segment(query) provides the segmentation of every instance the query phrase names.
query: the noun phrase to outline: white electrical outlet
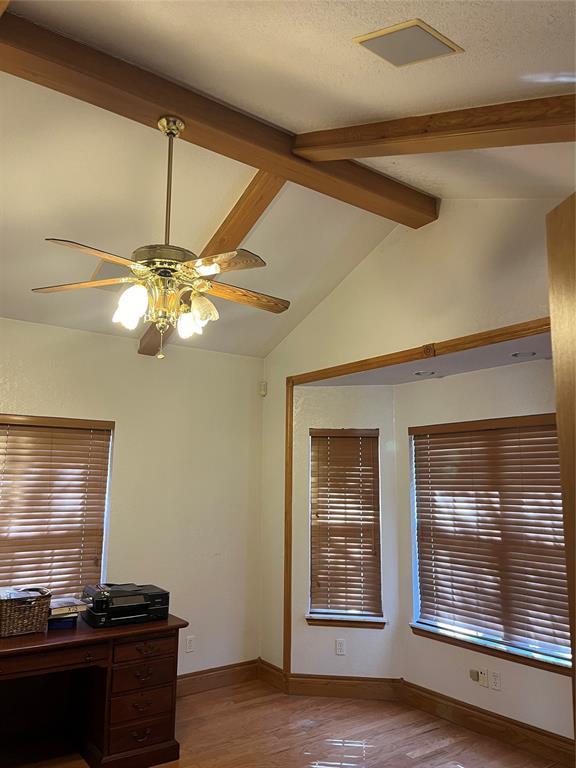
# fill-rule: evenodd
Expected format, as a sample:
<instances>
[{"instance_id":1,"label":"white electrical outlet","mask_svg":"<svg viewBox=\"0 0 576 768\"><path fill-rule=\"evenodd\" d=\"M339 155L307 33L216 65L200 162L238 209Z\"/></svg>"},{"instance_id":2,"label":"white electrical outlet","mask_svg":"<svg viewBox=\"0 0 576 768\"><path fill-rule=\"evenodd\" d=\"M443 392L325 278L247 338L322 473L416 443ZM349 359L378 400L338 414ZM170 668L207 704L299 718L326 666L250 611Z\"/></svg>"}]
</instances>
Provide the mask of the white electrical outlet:
<instances>
[{"instance_id":1,"label":"white electrical outlet","mask_svg":"<svg viewBox=\"0 0 576 768\"><path fill-rule=\"evenodd\" d=\"M195 650L195 636L191 635L187 635L185 639L185 652L187 653L194 652Z\"/></svg>"},{"instance_id":2,"label":"white electrical outlet","mask_svg":"<svg viewBox=\"0 0 576 768\"><path fill-rule=\"evenodd\" d=\"M346 656L346 640L341 638L335 640L335 654L339 656Z\"/></svg>"},{"instance_id":3,"label":"white electrical outlet","mask_svg":"<svg viewBox=\"0 0 576 768\"><path fill-rule=\"evenodd\" d=\"M489 677L488 670L484 668L485 669L479 669L478 672L479 677L478 678L478 682L480 686L487 688L489 687Z\"/></svg>"},{"instance_id":4,"label":"white electrical outlet","mask_svg":"<svg viewBox=\"0 0 576 768\"><path fill-rule=\"evenodd\" d=\"M501 673L496 671L490 671L489 680L489 685L490 689L497 691L502 691L502 684Z\"/></svg>"}]
</instances>

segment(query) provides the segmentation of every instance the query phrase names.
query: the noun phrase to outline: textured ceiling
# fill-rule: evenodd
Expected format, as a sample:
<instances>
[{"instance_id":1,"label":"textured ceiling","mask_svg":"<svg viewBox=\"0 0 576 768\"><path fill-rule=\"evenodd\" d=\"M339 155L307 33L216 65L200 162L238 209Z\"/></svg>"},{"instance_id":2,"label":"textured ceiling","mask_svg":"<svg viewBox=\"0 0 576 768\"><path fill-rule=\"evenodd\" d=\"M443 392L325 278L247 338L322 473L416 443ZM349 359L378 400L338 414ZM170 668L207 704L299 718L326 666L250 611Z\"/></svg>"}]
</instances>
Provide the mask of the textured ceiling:
<instances>
[{"instance_id":1,"label":"textured ceiling","mask_svg":"<svg viewBox=\"0 0 576 768\"><path fill-rule=\"evenodd\" d=\"M131 335L111 322L117 295L109 291L96 289L56 294L32 294L31 287L90 279L99 261L93 258L43 241L48 236L74 240L127 256L138 246L162 240L165 187L166 142L159 132L57 93L7 75L0 75L2 171L0 189L0 316L100 332ZM288 183L244 242L244 246L264 257L267 268L227 274L225 281L289 299L293 306L281 316L224 301L216 301L222 318L205 330L204 336L177 343L242 354L265 355L393 229L392 222ZM254 169L182 141L175 146L175 166L172 241L199 253L254 175Z\"/></svg>"},{"instance_id":2,"label":"textured ceiling","mask_svg":"<svg viewBox=\"0 0 576 768\"><path fill-rule=\"evenodd\" d=\"M574 6L572 2L443 0L357 2L280 2L168 0L61 1L13 0L9 10L187 85L296 132L571 91L574 77ZM5 74L0 77L2 147L0 315L108 333L129 333L111 324L115 294L97 290L56 295L33 295L32 286L90 278L97 261L42 242L45 236L73 239L122 254L161 238L165 178L165 143L156 131ZM291 309L280 317L220 301L222 319L186 345L264 356L392 230L393 223L288 183L243 244L269 262L265 269L231 275L230 282L290 299ZM574 146L552 145L367 160L367 164L422 189L446 197L560 197L574 188ZM199 252L252 178L254 169L186 143L177 144L173 241ZM420 17L464 48L466 53L397 69L352 43L352 37L414 17Z\"/></svg>"},{"instance_id":3,"label":"textured ceiling","mask_svg":"<svg viewBox=\"0 0 576 768\"><path fill-rule=\"evenodd\" d=\"M60 0L13 0L10 7L14 12L186 84L296 132L571 91L574 84L553 82L567 72L574 74L574 2L551 0L390 0L268 1L130 0L68 2ZM464 53L397 69L351 41L354 37L416 17L422 19L465 49Z\"/></svg>"},{"instance_id":4,"label":"textured ceiling","mask_svg":"<svg viewBox=\"0 0 576 768\"><path fill-rule=\"evenodd\" d=\"M575 4L570 1L496 0L342 1L261 1L131 0L68 2L64 0L12 0L11 11L183 83L293 131L297 132L574 91L575 70ZM574 189L574 145L535 146L374 159L361 162L423 190L444 197L486 198L561 197ZM464 53L397 69L352 42L353 37L412 18L421 18L464 48Z\"/></svg>"},{"instance_id":5,"label":"textured ceiling","mask_svg":"<svg viewBox=\"0 0 576 768\"><path fill-rule=\"evenodd\" d=\"M576 185L576 146L573 142L559 144L537 145L430 154L378 158L367 160L365 164L382 172L442 198L527 198L564 197L573 192Z\"/></svg>"}]
</instances>

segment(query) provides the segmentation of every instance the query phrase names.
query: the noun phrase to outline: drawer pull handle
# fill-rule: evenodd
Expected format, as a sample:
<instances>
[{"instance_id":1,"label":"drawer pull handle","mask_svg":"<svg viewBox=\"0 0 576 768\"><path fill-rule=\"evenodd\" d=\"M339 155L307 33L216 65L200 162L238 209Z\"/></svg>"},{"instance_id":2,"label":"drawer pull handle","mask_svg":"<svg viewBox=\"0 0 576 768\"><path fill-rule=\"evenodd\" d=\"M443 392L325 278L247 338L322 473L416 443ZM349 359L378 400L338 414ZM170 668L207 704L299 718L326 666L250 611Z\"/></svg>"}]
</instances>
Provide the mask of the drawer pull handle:
<instances>
[{"instance_id":1,"label":"drawer pull handle","mask_svg":"<svg viewBox=\"0 0 576 768\"><path fill-rule=\"evenodd\" d=\"M132 732L132 736L135 741L142 743L148 740L151 734L150 728L146 728L145 732L140 733L137 731Z\"/></svg>"},{"instance_id":2,"label":"drawer pull handle","mask_svg":"<svg viewBox=\"0 0 576 768\"><path fill-rule=\"evenodd\" d=\"M136 670L134 673L136 678L141 682L147 681L152 677L153 671L151 667L148 667L145 671L140 670Z\"/></svg>"},{"instance_id":3,"label":"drawer pull handle","mask_svg":"<svg viewBox=\"0 0 576 768\"><path fill-rule=\"evenodd\" d=\"M156 647L153 643L145 642L144 643L137 645L136 648L139 653L144 656L150 655L156 652Z\"/></svg>"},{"instance_id":4,"label":"drawer pull handle","mask_svg":"<svg viewBox=\"0 0 576 768\"><path fill-rule=\"evenodd\" d=\"M139 704L140 703L133 703L133 708L139 712L143 712L150 708L152 702L148 701L147 702Z\"/></svg>"},{"instance_id":5,"label":"drawer pull handle","mask_svg":"<svg viewBox=\"0 0 576 768\"><path fill-rule=\"evenodd\" d=\"M89 663L95 660L95 655L94 657L91 653L87 653L85 656L85 661Z\"/></svg>"}]
</instances>

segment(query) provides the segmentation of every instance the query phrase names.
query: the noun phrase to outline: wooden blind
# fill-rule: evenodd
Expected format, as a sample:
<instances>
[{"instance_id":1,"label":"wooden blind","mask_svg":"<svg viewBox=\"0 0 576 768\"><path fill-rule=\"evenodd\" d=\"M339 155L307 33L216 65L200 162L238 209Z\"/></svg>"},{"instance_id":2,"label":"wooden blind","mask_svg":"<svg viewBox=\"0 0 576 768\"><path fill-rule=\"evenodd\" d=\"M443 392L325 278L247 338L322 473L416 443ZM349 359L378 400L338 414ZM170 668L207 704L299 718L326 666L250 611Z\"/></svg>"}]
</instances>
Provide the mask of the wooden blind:
<instances>
[{"instance_id":1,"label":"wooden blind","mask_svg":"<svg viewBox=\"0 0 576 768\"><path fill-rule=\"evenodd\" d=\"M73 420L22 420L0 416L0 587L32 585L49 587L55 595L78 595L86 584L100 582L111 432L111 428L73 427Z\"/></svg>"},{"instance_id":2,"label":"wooden blind","mask_svg":"<svg viewBox=\"0 0 576 768\"><path fill-rule=\"evenodd\" d=\"M415 490L420 608L418 623L456 631L466 636L495 643L505 647L565 660L570 657L569 620L559 464L555 417L548 415L444 425L412 429Z\"/></svg>"},{"instance_id":3,"label":"wooden blind","mask_svg":"<svg viewBox=\"0 0 576 768\"><path fill-rule=\"evenodd\" d=\"M378 430L322 430L312 429L311 434L311 593L310 614L347 614L373 616L382 616L381 587L379 487Z\"/></svg>"}]
</instances>

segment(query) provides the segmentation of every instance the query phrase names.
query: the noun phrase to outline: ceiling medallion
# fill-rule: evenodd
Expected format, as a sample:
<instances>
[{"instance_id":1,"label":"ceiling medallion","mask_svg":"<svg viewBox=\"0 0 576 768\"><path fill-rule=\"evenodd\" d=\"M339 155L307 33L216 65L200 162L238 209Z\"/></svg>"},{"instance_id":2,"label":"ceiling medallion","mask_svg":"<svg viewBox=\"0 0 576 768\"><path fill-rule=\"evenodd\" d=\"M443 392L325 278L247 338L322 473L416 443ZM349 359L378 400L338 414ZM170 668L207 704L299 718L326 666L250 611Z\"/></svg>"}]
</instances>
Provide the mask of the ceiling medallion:
<instances>
[{"instance_id":1,"label":"ceiling medallion","mask_svg":"<svg viewBox=\"0 0 576 768\"><path fill-rule=\"evenodd\" d=\"M132 260L72 241L52 238L48 240L128 268L132 274L123 277L66 284L33 289L37 292L55 292L122 284L131 284L121 295L112 320L130 330L136 329L141 319L155 327L160 335L160 347L156 357L164 359L163 343L164 335L171 327L176 328L180 337L186 339L196 334L202 334L207 323L219 319L218 311L206 294L276 313L284 312L290 306L288 301L212 280L220 272L261 267L266 263L257 255L242 249L203 258L182 247L170 244L173 158L173 141L181 135L185 127L184 122L175 116L164 116L158 122L158 127L168 139L168 159L164 243L141 246L133 251Z\"/></svg>"}]
</instances>

